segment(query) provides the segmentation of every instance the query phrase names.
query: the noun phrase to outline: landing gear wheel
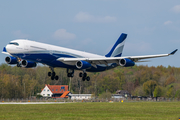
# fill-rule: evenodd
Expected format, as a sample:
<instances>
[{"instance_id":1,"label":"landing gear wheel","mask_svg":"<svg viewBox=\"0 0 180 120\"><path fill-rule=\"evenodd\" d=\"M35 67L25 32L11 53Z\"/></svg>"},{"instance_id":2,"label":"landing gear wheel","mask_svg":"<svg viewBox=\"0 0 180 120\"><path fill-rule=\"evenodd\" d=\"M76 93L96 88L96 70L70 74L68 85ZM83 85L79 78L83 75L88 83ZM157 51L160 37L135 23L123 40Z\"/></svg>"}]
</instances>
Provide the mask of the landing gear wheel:
<instances>
[{"instance_id":1,"label":"landing gear wheel","mask_svg":"<svg viewBox=\"0 0 180 120\"><path fill-rule=\"evenodd\" d=\"M54 77L56 81L57 80L60 78L57 76Z\"/></svg>"},{"instance_id":2,"label":"landing gear wheel","mask_svg":"<svg viewBox=\"0 0 180 120\"><path fill-rule=\"evenodd\" d=\"M51 80L55 80L53 79L57 80L60 78L57 76L56 75L55 71L54 73L54 68L52 67L48 67L50 68L52 72L48 72L48 76L51 77Z\"/></svg>"},{"instance_id":3,"label":"landing gear wheel","mask_svg":"<svg viewBox=\"0 0 180 120\"><path fill-rule=\"evenodd\" d=\"M74 69L67 69L67 77L74 77Z\"/></svg>"},{"instance_id":4,"label":"landing gear wheel","mask_svg":"<svg viewBox=\"0 0 180 120\"><path fill-rule=\"evenodd\" d=\"M54 80L55 77L53 76L51 76L51 80Z\"/></svg>"},{"instance_id":5,"label":"landing gear wheel","mask_svg":"<svg viewBox=\"0 0 180 120\"><path fill-rule=\"evenodd\" d=\"M68 73L67 76L70 77L74 77L74 74L70 73Z\"/></svg>"},{"instance_id":6,"label":"landing gear wheel","mask_svg":"<svg viewBox=\"0 0 180 120\"><path fill-rule=\"evenodd\" d=\"M83 77L83 73L81 71L79 74L79 77Z\"/></svg>"},{"instance_id":7,"label":"landing gear wheel","mask_svg":"<svg viewBox=\"0 0 180 120\"><path fill-rule=\"evenodd\" d=\"M54 72L52 72L52 76L55 76L57 74Z\"/></svg>"},{"instance_id":8,"label":"landing gear wheel","mask_svg":"<svg viewBox=\"0 0 180 120\"><path fill-rule=\"evenodd\" d=\"M51 72L48 72L48 76L51 76Z\"/></svg>"},{"instance_id":9,"label":"landing gear wheel","mask_svg":"<svg viewBox=\"0 0 180 120\"><path fill-rule=\"evenodd\" d=\"M19 63L17 63L17 67L21 67L21 64Z\"/></svg>"},{"instance_id":10,"label":"landing gear wheel","mask_svg":"<svg viewBox=\"0 0 180 120\"><path fill-rule=\"evenodd\" d=\"M87 77L87 73L84 73L83 76L84 77L86 78Z\"/></svg>"},{"instance_id":11,"label":"landing gear wheel","mask_svg":"<svg viewBox=\"0 0 180 120\"><path fill-rule=\"evenodd\" d=\"M82 77L82 81L85 81L87 79L84 77Z\"/></svg>"},{"instance_id":12,"label":"landing gear wheel","mask_svg":"<svg viewBox=\"0 0 180 120\"><path fill-rule=\"evenodd\" d=\"M67 77L71 77L71 74L69 73L68 72Z\"/></svg>"},{"instance_id":13,"label":"landing gear wheel","mask_svg":"<svg viewBox=\"0 0 180 120\"><path fill-rule=\"evenodd\" d=\"M86 78L87 81L90 81L90 77L88 75Z\"/></svg>"},{"instance_id":14,"label":"landing gear wheel","mask_svg":"<svg viewBox=\"0 0 180 120\"><path fill-rule=\"evenodd\" d=\"M84 80L90 81L90 77L86 75L88 74L84 71L83 70L83 74L82 72L79 73L79 77L82 77L82 81L86 81Z\"/></svg>"}]
</instances>

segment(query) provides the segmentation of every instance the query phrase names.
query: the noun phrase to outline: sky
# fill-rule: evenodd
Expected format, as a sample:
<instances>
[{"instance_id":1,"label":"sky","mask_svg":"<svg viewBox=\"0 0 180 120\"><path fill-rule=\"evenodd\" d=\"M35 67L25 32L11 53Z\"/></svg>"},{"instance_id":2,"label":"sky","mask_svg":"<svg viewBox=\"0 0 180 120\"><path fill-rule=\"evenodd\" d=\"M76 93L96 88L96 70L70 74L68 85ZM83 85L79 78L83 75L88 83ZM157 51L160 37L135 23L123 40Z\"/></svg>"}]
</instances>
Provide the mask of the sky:
<instances>
[{"instance_id":1,"label":"sky","mask_svg":"<svg viewBox=\"0 0 180 120\"><path fill-rule=\"evenodd\" d=\"M103 0L52 0L54 1L46 0L35 0L27 1L23 0L9 1L0 1L0 45L1 51L10 41L21 38L50 44L70 48L84 51L101 55L104 55L108 53L122 32L128 34L122 56L136 56L143 55L164 54L169 53L176 49L180 48L180 0ZM175 55L167 57L150 59L150 62L145 62L137 63L137 65L159 66L162 65L166 67L171 66L180 67L180 49ZM4 59L7 55L0 53L0 64L5 63Z\"/></svg>"}]
</instances>

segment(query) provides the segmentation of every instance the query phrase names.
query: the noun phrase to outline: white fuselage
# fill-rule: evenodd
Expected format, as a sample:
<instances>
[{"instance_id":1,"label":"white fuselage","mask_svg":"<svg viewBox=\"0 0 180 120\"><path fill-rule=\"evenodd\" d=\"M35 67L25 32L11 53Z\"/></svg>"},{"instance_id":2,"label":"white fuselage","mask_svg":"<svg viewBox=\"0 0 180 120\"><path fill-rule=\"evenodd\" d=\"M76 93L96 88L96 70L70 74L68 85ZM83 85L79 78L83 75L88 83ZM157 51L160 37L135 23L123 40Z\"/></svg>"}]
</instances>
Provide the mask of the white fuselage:
<instances>
[{"instance_id":1,"label":"white fuselage","mask_svg":"<svg viewBox=\"0 0 180 120\"><path fill-rule=\"evenodd\" d=\"M17 46L9 44L6 46L7 52L11 54L27 54L25 53L29 54L30 53L39 54L39 52L45 52L45 51L50 53L51 54L55 52L58 52L64 54L71 55L75 57L78 56L78 57L82 56L80 57L90 58L94 58L105 57L99 55L86 52L75 50L67 48L47 44L38 42L28 40L18 39L20 40L15 40L10 42L16 42L20 45L18 46Z\"/></svg>"},{"instance_id":2,"label":"white fuselage","mask_svg":"<svg viewBox=\"0 0 180 120\"><path fill-rule=\"evenodd\" d=\"M74 62L61 62L56 60L59 58L103 58L106 56L103 56L86 52L80 51L62 47L47 44L33 41L21 39L17 40L14 40L9 43L6 47L7 52L11 55L22 59L39 63L45 64L52 67L62 67L72 69L77 69ZM101 68L95 67L97 68L92 68L92 70L89 69L89 71L102 71L106 70L106 66L108 65L101 64L99 67Z\"/></svg>"}]
</instances>

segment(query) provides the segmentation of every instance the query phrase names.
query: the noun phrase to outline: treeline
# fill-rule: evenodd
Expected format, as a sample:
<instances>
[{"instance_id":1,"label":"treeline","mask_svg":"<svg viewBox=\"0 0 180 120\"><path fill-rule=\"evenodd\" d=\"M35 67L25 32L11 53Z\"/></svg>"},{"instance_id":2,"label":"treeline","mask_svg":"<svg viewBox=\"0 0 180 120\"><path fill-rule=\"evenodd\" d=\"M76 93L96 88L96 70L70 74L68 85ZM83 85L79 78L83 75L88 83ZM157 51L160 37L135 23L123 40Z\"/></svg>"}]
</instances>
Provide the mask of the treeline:
<instances>
[{"instance_id":1,"label":"treeline","mask_svg":"<svg viewBox=\"0 0 180 120\"><path fill-rule=\"evenodd\" d=\"M102 94L107 92L114 93L118 90L126 90L130 92L134 96L144 96L159 97L176 98L180 98L180 68L172 67L171 66L167 67L160 66L154 67L143 66L125 67L118 67L114 69L103 72L93 73L87 73L91 77L91 81L82 81L79 75L79 71L75 71L74 77L71 80L71 85L70 82L70 78L67 77L66 69L60 68L55 69L56 74L60 76L58 81L50 79L47 74L50 70L47 66L39 66L33 69L29 68L19 68L15 66L13 67L6 64L0 64L0 98L28 98L32 96L35 96L44 88L45 84L56 85L70 85L71 92L80 94L85 93L90 93L98 96Z\"/></svg>"}]
</instances>

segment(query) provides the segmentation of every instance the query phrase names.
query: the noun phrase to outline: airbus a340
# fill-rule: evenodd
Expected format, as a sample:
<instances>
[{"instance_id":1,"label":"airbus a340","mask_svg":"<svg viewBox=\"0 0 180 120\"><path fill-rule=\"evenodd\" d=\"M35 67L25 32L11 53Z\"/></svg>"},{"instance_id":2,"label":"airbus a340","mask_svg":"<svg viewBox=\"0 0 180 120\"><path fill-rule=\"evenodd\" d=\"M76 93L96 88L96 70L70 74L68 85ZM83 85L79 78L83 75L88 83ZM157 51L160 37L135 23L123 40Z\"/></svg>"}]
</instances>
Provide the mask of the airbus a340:
<instances>
[{"instance_id":1,"label":"airbus a340","mask_svg":"<svg viewBox=\"0 0 180 120\"><path fill-rule=\"evenodd\" d=\"M16 64L18 68L19 67L23 67L28 68L36 67L37 63L40 63L48 65L52 72L48 72L48 76L50 76L52 80L58 80L59 77L56 74L54 70L55 67L59 67L66 68L67 70L67 77L73 77L74 75L74 70L79 70L83 71L79 73L79 77L82 77L83 82L85 80L89 81L90 79L86 72L99 72L107 70L114 68L118 66L127 67L134 66L136 61L137 62L141 62L141 60L146 59L152 58L161 57L172 55L177 51L177 49L172 52L168 54L149 55L141 56L131 56L121 57L127 34L122 33L112 48L109 53L104 56L99 55L81 51L66 48L47 44L42 43L28 40L22 39L13 40L8 44L4 48L2 53L7 54L9 55L5 58L5 61L9 64Z\"/></svg>"}]
</instances>

